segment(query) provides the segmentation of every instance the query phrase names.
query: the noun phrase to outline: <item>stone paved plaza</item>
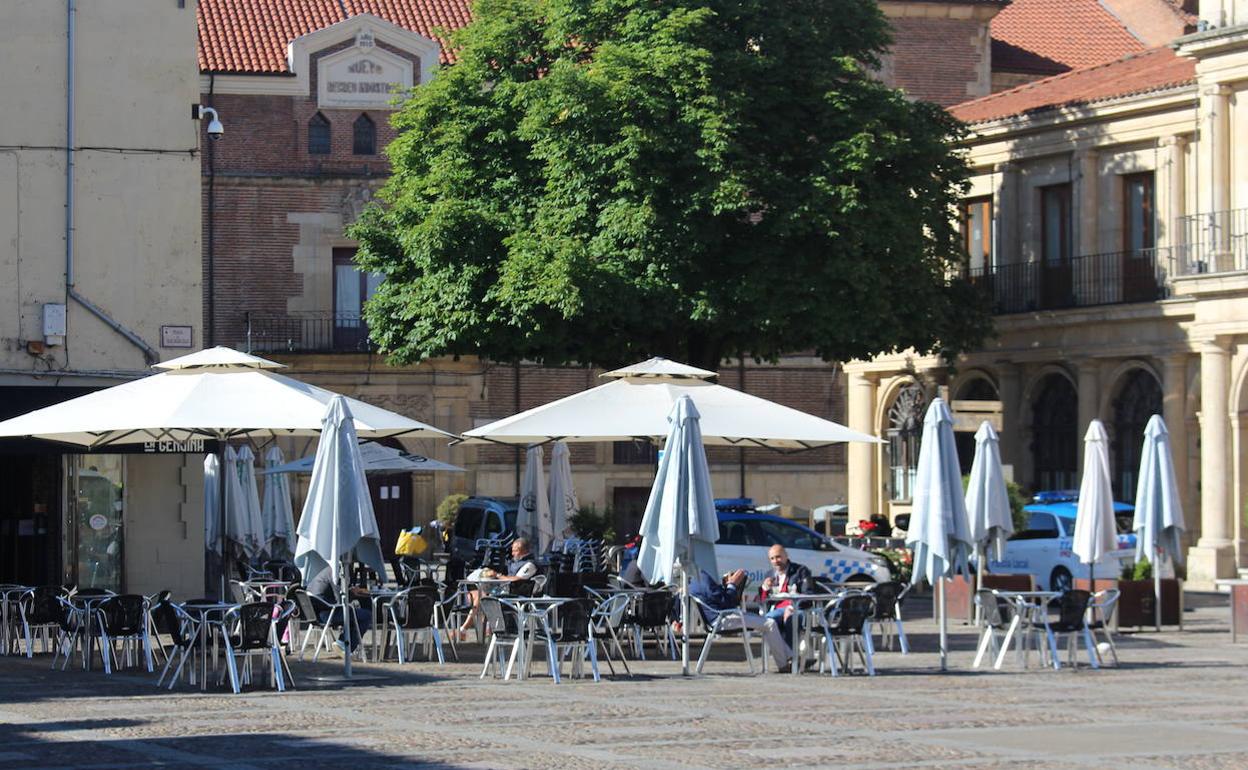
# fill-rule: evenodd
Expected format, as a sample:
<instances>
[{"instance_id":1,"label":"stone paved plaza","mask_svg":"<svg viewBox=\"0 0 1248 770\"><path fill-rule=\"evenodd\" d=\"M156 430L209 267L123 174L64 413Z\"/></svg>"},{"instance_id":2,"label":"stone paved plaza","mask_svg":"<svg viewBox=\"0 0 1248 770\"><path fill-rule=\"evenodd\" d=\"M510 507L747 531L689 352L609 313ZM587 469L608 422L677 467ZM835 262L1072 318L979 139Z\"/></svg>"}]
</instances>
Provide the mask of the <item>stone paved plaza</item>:
<instances>
[{"instance_id":1,"label":"stone paved plaza","mask_svg":"<svg viewBox=\"0 0 1248 770\"><path fill-rule=\"evenodd\" d=\"M153 689L154 675L48 670L49 658L0 658L0 769L133 767L264 768L674 768L813 767L1248 768L1248 642L1231 644L1226 597L1190 594L1185 630L1120 635L1121 669L1019 670L1009 658L1002 672L972 672L974 632L954 626L950 673L938 673L934 622L915 619L907 624L917 652L879 654L879 677L745 676L739 647L723 644L704 677L684 681L671 661L635 663L636 678L554 684L544 676L526 682L478 680L481 647L469 646L462 664L357 665L364 679L348 685L311 678L340 671L340 659L316 666L293 663L299 690L279 695L259 687L238 696L215 691L204 695L181 684L173 693ZM907 609L918 619L926 608L920 596Z\"/></svg>"}]
</instances>

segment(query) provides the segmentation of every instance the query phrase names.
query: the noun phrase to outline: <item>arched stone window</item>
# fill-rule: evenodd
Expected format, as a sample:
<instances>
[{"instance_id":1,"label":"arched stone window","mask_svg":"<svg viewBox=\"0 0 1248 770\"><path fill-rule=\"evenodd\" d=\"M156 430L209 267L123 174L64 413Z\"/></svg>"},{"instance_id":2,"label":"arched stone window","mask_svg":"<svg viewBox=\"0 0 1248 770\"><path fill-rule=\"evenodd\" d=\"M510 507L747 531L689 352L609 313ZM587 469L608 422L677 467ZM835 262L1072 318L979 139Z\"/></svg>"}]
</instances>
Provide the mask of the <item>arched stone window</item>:
<instances>
[{"instance_id":1,"label":"arched stone window","mask_svg":"<svg viewBox=\"0 0 1248 770\"><path fill-rule=\"evenodd\" d=\"M923 418L927 400L922 388L916 383L911 383L901 389L889 410L887 431L889 454L891 499L895 501L907 501L911 499L916 472L918 456L921 440Z\"/></svg>"},{"instance_id":2,"label":"arched stone window","mask_svg":"<svg viewBox=\"0 0 1248 770\"><path fill-rule=\"evenodd\" d=\"M1117 397L1113 400L1112 453L1111 463L1115 499L1125 502L1134 502L1144 430L1150 417L1161 413L1163 396L1160 385L1151 373L1142 369L1133 369L1124 377Z\"/></svg>"},{"instance_id":3,"label":"arched stone window","mask_svg":"<svg viewBox=\"0 0 1248 770\"><path fill-rule=\"evenodd\" d=\"M1078 454L1079 450L1078 423L1078 395L1070 381L1062 375L1054 373L1045 376L1038 386L1032 404L1032 447L1035 491L1072 489L1077 487Z\"/></svg>"},{"instance_id":4,"label":"arched stone window","mask_svg":"<svg viewBox=\"0 0 1248 770\"><path fill-rule=\"evenodd\" d=\"M366 113L362 113L353 123L353 155L376 155L376 127L372 119Z\"/></svg>"},{"instance_id":5,"label":"arched stone window","mask_svg":"<svg viewBox=\"0 0 1248 770\"><path fill-rule=\"evenodd\" d=\"M331 125L329 121L322 113L318 112L308 122L308 154L324 155L331 153Z\"/></svg>"}]
</instances>

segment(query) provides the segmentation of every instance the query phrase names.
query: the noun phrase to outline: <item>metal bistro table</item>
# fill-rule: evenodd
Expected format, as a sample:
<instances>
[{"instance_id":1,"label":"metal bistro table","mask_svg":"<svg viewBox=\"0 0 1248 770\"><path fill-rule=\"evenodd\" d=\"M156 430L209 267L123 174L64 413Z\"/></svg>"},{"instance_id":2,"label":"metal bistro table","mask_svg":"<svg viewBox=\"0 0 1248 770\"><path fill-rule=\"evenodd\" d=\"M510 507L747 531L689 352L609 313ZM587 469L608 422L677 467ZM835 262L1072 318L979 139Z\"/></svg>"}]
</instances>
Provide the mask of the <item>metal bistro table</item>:
<instances>
[{"instance_id":1,"label":"metal bistro table","mask_svg":"<svg viewBox=\"0 0 1248 770\"><path fill-rule=\"evenodd\" d=\"M0 584L0 632L2 636L3 649L0 654L8 655L20 652L20 642L21 636L16 627L17 619L21 614L16 605L21 595L32 589L28 587L15 584Z\"/></svg>"},{"instance_id":2,"label":"metal bistro table","mask_svg":"<svg viewBox=\"0 0 1248 770\"><path fill-rule=\"evenodd\" d=\"M1061 596L1061 592L1045 591L1016 591L994 590L994 595L1014 603L1014 615L1004 637L994 665L994 670L1000 669L1013 637L1019 630L1023 623L1027 624L1019 641L1018 655L1025 660L1025 655L1028 632L1036 624L1037 612L1047 612L1047 603L1052 600Z\"/></svg>"},{"instance_id":3,"label":"metal bistro table","mask_svg":"<svg viewBox=\"0 0 1248 770\"><path fill-rule=\"evenodd\" d=\"M280 601L285 599L286 591L291 585L290 581L257 578L241 582L257 597L257 601Z\"/></svg>"},{"instance_id":4,"label":"metal bistro table","mask_svg":"<svg viewBox=\"0 0 1248 770\"><path fill-rule=\"evenodd\" d=\"M89 671L93 670L93 660L96 643L96 636L94 628L95 612L99 604L115 595L111 592L97 594L93 593L84 595L74 593L68 599L84 616L85 631L83 664L85 670ZM101 649L101 655L106 654Z\"/></svg>"},{"instance_id":5,"label":"metal bistro table","mask_svg":"<svg viewBox=\"0 0 1248 770\"><path fill-rule=\"evenodd\" d=\"M239 605L233 603L219 602L189 602L182 605L183 609L189 614L197 615L199 622L197 630L200 659L200 691L207 691L208 668L207 641L212 629L218 629L223 631L223 620L225 613ZM215 619L210 616L217 615Z\"/></svg>"},{"instance_id":6,"label":"metal bistro table","mask_svg":"<svg viewBox=\"0 0 1248 770\"><path fill-rule=\"evenodd\" d=\"M514 663L518 656L521 664L516 678L523 680L527 678L527 671L531 662L531 635L541 629L549 638L552 634L549 623L550 613L561 605L571 600L566 597L510 597L506 600L517 608L520 615L519 622L521 631L519 635L520 643L513 650L512 658L504 675L504 681L508 680ZM556 684L560 682L557 659L553 659L553 651L548 650L548 662L551 667L551 674Z\"/></svg>"},{"instance_id":7,"label":"metal bistro table","mask_svg":"<svg viewBox=\"0 0 1248 770\"><path fill-rule=\"evenodd\" d=\"M795 675L800 674L804 663L800 641L805 640L807 649L813 648L810 643L811 631L817 613L829 602L836 599L843 594L844 589L833 592L787 593L770 593L763 601L764 607L773 607L785 601L791 602L794 608L790 629L791 659L791 673ZM763 670L766 674L767 666L766 658L768 651L764 635L764 651Z\"/></svg>"}]
</instances>

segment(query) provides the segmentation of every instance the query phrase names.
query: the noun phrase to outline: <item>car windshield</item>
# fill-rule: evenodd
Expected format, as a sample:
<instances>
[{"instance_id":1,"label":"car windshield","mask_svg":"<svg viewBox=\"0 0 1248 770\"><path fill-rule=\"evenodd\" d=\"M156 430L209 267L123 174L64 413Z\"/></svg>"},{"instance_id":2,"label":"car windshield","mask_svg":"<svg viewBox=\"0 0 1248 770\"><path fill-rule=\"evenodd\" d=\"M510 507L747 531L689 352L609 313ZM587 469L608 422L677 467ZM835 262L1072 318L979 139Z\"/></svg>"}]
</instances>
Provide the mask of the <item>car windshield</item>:
<instances>
[{"instance_id":1,"label":"car windshield","mask_svg":"<svg viewBox=\"0 0 1248 770\"><path fill-rule=\"evenodd\" d=\"M1116 516L1117 534L1131 534L1132 517L1128 516L1124 519L1121 513ZM1062 526L1067 535L1073 535L1075 530L1076 522L1075 517L1060 517Z\"/></svg>"}]
</instances>

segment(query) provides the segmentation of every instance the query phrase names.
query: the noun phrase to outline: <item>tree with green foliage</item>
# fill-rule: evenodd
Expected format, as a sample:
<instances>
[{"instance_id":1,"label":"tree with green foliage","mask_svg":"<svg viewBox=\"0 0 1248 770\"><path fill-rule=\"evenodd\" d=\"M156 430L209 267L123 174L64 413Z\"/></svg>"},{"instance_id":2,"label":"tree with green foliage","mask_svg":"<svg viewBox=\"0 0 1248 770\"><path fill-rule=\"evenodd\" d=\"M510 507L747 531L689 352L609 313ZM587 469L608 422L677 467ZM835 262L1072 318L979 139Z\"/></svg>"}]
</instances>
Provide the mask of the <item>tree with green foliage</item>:
<instances>
[{"instance_id":1,"label":"tree with green foliage","mask_svg":"<svg viewBox=\"0 0 1248 770\"><path fill-rule=\"evenodd\" d=\"M959 277L965 257L951 215L965 183L965 163L954 149L961 125L935 104L911 101L871 77L889 43L889 26L873 0L476 0L473 22L450 36L457 62L414 90L392 119L400 134L387 149L394 170L379 199L350 231L360 243L359 265L386 278L364 313L375 342L398 363L465 353L501 360L612 365L658 354L710 368L737 354L771 360L788 351L813 350L828 360L846 360L904 348L949 353L976 345L990 328L983 300Z\"/></svg>"}]
</instances>

